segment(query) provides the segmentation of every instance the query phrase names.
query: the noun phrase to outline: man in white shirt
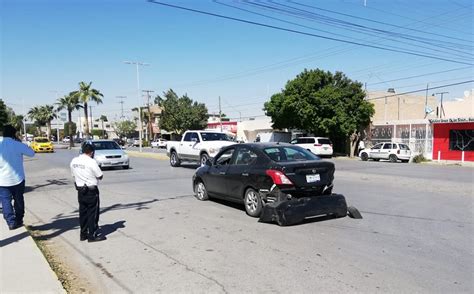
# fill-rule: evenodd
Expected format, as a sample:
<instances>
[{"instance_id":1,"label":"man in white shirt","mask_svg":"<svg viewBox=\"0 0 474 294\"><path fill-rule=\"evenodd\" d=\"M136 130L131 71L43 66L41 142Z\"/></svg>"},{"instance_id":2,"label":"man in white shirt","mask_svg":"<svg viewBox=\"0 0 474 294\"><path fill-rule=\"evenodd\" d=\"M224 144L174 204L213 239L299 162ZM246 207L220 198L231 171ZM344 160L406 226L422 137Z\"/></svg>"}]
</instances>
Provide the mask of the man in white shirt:
<instances>
[{"instance_id":1,"label":"man in white shirt","mask_svg":"<svg viewBox=\"0 0 474 294\"><path fill-rule=\"evenodd\" d=\"M94 147L89 144L85 144L82 148L82 154L72 160L70 164L71 171L75 181L75 185L78 192L79 211L80 231L80 240L84 242L87 238L88 242L93 242L105 240L105 236L98 236L97 234L99 215L99 197L98 180L103 179L103 174L97 163L93 158L94 154Z\"/></svg>"},{"instance_id":2,"label":"man in white shirt","mask_svg":"<svg viewBox=\"0 0 474 294\"><path fill-rule=\"evenodd\" d=\"M34 151L26 145L20 142L16 136L16 129L10 125L5 125L3 128L3 136L0 136L0 197L2 204L3 217L7 223L10 230L23 226L24 208L24 201L25 177L23 163L23 155L30 157L34 156Z\"/></svg>"}]
</instances>

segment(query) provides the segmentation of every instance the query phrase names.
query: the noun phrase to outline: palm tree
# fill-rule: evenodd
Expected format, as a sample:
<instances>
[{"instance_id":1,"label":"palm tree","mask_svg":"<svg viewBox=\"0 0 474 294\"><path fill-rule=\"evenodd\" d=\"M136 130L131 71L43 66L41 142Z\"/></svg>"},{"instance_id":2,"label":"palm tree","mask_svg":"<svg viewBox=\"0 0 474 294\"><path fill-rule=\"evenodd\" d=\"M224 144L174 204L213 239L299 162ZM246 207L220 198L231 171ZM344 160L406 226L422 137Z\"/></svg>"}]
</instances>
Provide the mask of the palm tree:
<instances>
[{"instance_id":1,"label":"palm tree","mask_svg":"<svg viewBox=\"0 0 474 294\"><path fill-rule=\"evenodd\" d=\"M48 126L47 127L47 137L50 138L51 134L51 121L57 117L56 112L53 105L43 105L39 106L36 106L30 109L29 113L28 111L28 116L33 120L34 120L37 127L38 133L41 134L40 127L44 125Z\"/></svg>"},{"instance_id":2,"label":"palm tree","mask_svg":"<svg viewBox=\"0 0 474 294\"><path fill-rule=\"evenodd\" d=\"M57 118L57 116L56 111L53 105L42 105L44 106L40 106L41 111L45 122L47 127L47 137L50 138L51 134L51 123L53 119Z\"/></svg>"},{"instance_id":3,"label":"palm tree","mask_svg":"<svg viewBox=\"0 0 474 294\"><path fill-rule=\"evenodd\" d=\"M37 128L37 134L40 135L41 135L40 127L46 124L45 123L42 113L41 107L39 106L35 106L29 110L28 113L28 117L32 120L33 120Z\"/></svg>"},{"instance_id":4,"label":"palm tree","mask_svg":"<svg viewBox=\"0 0 474 294\"><path fill-rule=\"evenodd\" d=\"M78 110L83 107L82 106L79 102L78 97L77 97L71 92L70 94L66 95L63 97L58 99L58 102L56 103L57 107L57 111L62 111L60 110L66 109L68 113L68 133L70 137L70 139L69 144L71 148L74 147L74 141L72 137L73 137L71 133L72 117L72 112L76 110Z\"/></svg>"},{"instance_id":5,"label":"palm tree","mask_svg":"<svg viewBox=\"0 0 474 294\"><path fill-rule=\"evenodd\" d=\"M92 82L88 83L83 82L79 82L79 90L71 93L74 96L78 98L79 102L83 104L85 119L85 128L86 138L90 138L89 124L88 113L88 104L91 100L98 104L102 103L102 100L103 94L97 90L91 87Z\"/></svg>"}]
</instances>

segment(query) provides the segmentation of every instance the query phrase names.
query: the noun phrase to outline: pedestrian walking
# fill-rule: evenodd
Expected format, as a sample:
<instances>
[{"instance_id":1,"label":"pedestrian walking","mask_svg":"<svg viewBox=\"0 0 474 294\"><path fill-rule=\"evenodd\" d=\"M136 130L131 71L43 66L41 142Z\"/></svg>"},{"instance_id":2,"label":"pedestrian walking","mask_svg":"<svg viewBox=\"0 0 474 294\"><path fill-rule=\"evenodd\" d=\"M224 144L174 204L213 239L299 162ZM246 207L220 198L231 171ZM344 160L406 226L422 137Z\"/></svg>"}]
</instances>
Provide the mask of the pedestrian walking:
<instances>
[{"instance_id":1,"label":"pedestrian walking","mask_svg":"<svg viewBox=\"0 0 474 294\"><path fill-rule=\"evenodd\" d=\"M97 234L98 228L100 199L99 196L98 181L103 178L103 173L94 158L94 147L90 144L84 144L82 148L82 154L76 157L71 161L70 166L71 171L74 178L76 190L78 191L79 212L80 234L80 240L83 241L93 242L105 240L106 238Z\"/></svg>"},{"instance_id":2,"label":"pedestrian walking","mask_svg":"<svg viewBox=\"0 0 474 294\"><path fill-rule=\"evenodd\" d=\"M23 164L23 154L31 158L36 154L31 148L21 142L16 136L16 129L10 125L3 126L3 134L0 138L0 194L3 216L10 230L23 226L24 208L25 174Z\"/></svg>"}]
</instances>

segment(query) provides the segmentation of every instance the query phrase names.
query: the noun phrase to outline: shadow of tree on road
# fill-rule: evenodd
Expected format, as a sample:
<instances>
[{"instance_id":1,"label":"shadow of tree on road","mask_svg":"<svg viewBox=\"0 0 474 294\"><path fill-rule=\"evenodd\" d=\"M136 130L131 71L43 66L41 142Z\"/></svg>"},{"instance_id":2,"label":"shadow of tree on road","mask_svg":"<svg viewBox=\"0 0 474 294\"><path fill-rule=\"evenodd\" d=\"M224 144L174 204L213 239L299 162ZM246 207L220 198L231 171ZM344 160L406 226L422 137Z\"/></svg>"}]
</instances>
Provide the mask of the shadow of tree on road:
<instances>
[{"instance_id":1,"label":"shadow of tree on road","mask_svg":"<svg viewBox=\"0 0 474 294\"><path fill-rule=\"evenodd\" d=\"M65 178L61 178L63 179L47 180L46 179L46 183L42 184L38 184L33 186L26 186L25 189L25 193L34 191L38 189L50 186L61 186L70 185L72 182L69 180Z\"/></svg>"}]
</instances>

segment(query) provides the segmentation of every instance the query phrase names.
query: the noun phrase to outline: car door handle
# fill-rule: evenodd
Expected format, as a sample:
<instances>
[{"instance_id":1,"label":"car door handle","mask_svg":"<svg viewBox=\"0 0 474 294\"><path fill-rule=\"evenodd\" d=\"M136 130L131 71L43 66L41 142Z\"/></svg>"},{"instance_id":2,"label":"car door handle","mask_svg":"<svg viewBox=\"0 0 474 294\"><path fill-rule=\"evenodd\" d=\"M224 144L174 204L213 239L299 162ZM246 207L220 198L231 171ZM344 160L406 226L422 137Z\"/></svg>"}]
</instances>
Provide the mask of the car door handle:
<instances>
[{"instance_id":1,"label":"car door handle","mask_svg":"<svg viewBox=\"0 0 474 294\"><path fill-rule=\"evenodd\" d=\"M220 175L225 175L227 173L223 172L219 172Z\"/></svg>"},{"instance_id":2,"label":"car door handle","mask_svg":"<svg viewBox=\"0 0 474 294\"><path fill-rule=\"evenodd\" d=\"M249 176L249 174L247 173L242 173L242 176Z\"/></svg>"}]
</instances>

